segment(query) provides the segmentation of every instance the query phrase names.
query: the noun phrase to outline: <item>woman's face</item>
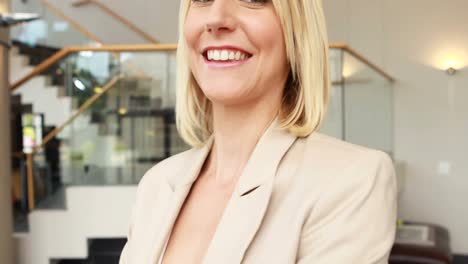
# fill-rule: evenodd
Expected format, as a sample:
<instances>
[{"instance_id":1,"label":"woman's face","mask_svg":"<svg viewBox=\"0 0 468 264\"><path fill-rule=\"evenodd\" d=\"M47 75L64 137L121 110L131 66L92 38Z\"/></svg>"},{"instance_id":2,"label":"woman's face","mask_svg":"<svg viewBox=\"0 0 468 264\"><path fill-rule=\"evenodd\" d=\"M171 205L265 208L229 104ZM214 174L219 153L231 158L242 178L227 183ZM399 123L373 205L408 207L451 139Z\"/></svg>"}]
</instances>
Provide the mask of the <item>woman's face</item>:
<instances>
[{"instance_id":1,"label":"woman's face","mask_svg":"<svg viewBox=\"0 0 468 264\"><path fill-rule=\"evenodd\" d=\"M281 98L289 70L287 60L282 27L271 0L192 0L184 27L184 34L187 42L189 55L189 65L193 75L205 95L213 102L225 105L236 105L268 98Z\"/></svg>"}]
</instances>

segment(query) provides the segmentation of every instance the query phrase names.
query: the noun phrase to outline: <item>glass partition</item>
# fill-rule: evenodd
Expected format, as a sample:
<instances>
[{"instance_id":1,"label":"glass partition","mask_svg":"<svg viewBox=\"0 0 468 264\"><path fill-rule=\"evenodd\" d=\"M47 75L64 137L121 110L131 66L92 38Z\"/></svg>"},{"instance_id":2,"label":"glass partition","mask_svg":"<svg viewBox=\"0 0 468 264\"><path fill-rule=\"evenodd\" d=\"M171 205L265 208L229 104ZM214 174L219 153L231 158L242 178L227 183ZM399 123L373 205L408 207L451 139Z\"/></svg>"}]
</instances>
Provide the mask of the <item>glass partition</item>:
<instances>
[{"instance_id":1,"label":"glass partition","mask_svg":"<svg viewBox=\"0 0 468 264\"><path fill-rule=\"evenodd\" d=\"M69 93L74 99L74 111L93 96L103 93L97 100L61 132L57 136L62 142L60 150L61 172L63 183L77 185L136 184L147 170L159 161L188 148L178 136L175 124L173 101L175 94L168 91L175 77L171 76L175 52L129 52L119 53L95 52L86 55L90 61L81 59L82 54L77 54L67 59L68 67L65 87L69 89ZM109 85L111 79L116 80L114 84Z\"/></svg>"},{"instance_id":2,"label":"glass partition","mask_svg":"<svg viewBox=\"0 0 468 264\"><path fill-rule=\"evenodd\" d=\"M342 49L336 48L330 50L330 69L332 84L330 95L330 105L321 132L357 144L381 150L393 156L393 94L392 81L367 63L363 58L359 58L353 53L344 48Z\"/></svg>"},{"instance_id":3,"label":"glass partition","mask_svg":"<svg viewBox=\"0 0 468 264\"><path fill-rule=\"evenodd\" d=\"M46 5L41 1L13 1L11 6L12 12L23 13L34 13L38 14L42 17L38 20L16 26L12 28L10 32L11 38L13 40L32 47L39 46L58 49L68 46L90 45L91 46L97 45L97 43L89 38L57 13L53 8Z\"/></svg>"},{"instance_id":4,"label":"glass partition","mask_svg":"<svg viewBox=\"0 0 468 264\"><path fill-rule=\"evenodd\" d=\"M84 51L72 53L50 67L44 74L56 76L55 85L57 92L57 100L66 100L70 102L68 106L60 109L43 107L45 124L49 116L60 114L63 118L53 127L48 126L44 128L46 134L63 125L63 129L50 140L41 151L34 153L32 167L36 205L41 208L50 208L55 205L49 205L50 197L58 193L63 196L63 192L56 192L65 186L78 185L130 185L137 184L146 171L160 161L189 148L180 138L176 128L174 107L175 97L175 49L164 51L130 52ZM27 83L14 92L21 95L23 87L28 87ZM23 179L26 179L27 167L23 171Z\"/></svg>"}]
</instances>

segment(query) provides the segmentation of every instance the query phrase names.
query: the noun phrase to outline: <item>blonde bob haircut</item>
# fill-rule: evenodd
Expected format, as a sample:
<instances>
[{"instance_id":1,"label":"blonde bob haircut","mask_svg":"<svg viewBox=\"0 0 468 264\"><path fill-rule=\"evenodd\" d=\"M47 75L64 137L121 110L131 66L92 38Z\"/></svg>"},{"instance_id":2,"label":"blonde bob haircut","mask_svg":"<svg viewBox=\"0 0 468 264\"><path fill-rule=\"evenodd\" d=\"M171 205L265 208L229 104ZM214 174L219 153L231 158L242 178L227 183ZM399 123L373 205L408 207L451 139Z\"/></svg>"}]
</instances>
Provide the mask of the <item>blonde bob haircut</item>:
<instances>
[{"instance_id":1,"label":"blonde bob haircut","mask_svg":"<svg viewBox=\"0 0 468 264\"><path fill-rule=\"evenodd\" d=\"M325 20L322 5L322 0L272 0L276 13L280 19L284 36L287 57L290 68L290 73L283 92L283 100L280 111L280 123L282 128L299 137L305 137L319 129L324 117L328 104L329 91L328 54L328 43ZM193 76L188 64L188 49L184 34L184 26L191 0L182 0L179 15L179 39L177 55L176 122L181 137L190 145L194 147L199 147L204 145L206 141L213 133L212 122L212 110L211 103L203 93Z\"/></svg>"}]
</instances>

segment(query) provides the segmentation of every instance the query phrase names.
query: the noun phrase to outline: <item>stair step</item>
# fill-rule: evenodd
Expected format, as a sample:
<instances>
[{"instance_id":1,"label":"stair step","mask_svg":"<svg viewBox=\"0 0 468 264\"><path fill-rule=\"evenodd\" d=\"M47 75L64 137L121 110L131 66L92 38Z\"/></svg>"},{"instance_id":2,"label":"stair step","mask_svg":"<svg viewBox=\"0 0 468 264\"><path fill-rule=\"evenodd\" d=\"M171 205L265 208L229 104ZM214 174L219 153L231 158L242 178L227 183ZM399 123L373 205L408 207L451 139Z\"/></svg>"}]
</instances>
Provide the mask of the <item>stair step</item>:
<instances>
[{"instance_id":1,"label":"stair step","mask_svg":"<svg viewBox=\"0 0 468 264\"><path fill-rule=\"evenodd\" d=\"M93 239L90 241L89 250L89 254L90 256L101 255L111 255L115 254L119 255L123 248L127 240L127 239L123 238L119 239L115 238L111 239Z\"/></svg>"},{"instance_id":2,"label":"stair step","mask_svg":"<svg viewBox=\"0 0 468 264\"><path fill-rule=\"evenodd\" d=\"M92 264L117 264L119 263L120 253L115 255L109 256L95 256L89 257L89 258L87 263Z\"/></svg>"},{"instance_id":3,"label":"stair step","mask_svg":"<svg viewBox=\"0 0 468 264\"><path fill-rule=\"evenodd\" d=\"M59 260L53 260L52 259L51 264L87 264L89 263L85 260L87 259L63 259Z\"/></svg>"},{"instance_id":4,"label":"stair step","mask_svg":"<svg viewBox=\"0 0 468 264\"><path fill-rule=\"evenodd\" d=\"M19 41L13 40L12 42L14 46L16 46L19 50L19 54L26 55L29 57L29 61L30 65L37 65L41 63L43 61L48 58L59 50L58 48L45 46L43 45L37 45L31 46L27 44L23 43Z\"/></svg>"},{"instance_id":5,"label":"stair step","mask_svg":"<svg viewBox=\"0 0 468 264\"><path fill-rule=\"evenodd\" d=\"M14 94L10 96L10 101L11 105L16 105L21 104L21 96L22 95Z\"/></svg>"},{"instance_id":6,"label":"stair step","mask_svg":"<svg viewBox=\"0 0 468 264\"><path fill-rule=\"evenodd\" d=\"M33 113L33 105L31 104L22 104L21 107L21 113Z\"/></svg>"}]
</instances>

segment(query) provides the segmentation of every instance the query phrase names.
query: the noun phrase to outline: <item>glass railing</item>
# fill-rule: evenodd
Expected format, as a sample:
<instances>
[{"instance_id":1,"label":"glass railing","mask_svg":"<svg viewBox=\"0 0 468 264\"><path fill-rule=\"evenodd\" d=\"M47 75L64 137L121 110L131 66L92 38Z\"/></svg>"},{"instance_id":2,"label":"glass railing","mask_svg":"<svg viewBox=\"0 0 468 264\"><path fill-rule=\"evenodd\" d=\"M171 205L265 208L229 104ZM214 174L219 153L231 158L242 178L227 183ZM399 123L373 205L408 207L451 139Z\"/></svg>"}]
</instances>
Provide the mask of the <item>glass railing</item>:
<instances>
[{"instance_id":1,"label":"glass railing","mask_svg":"<svg viewBox=\"0 0 468 264\"><path fill-rule=\"evenodd\" d=\"M106 93L97 100L62 131L56 136L63 142L60 156L62 181L66 184L79 185L93 185L136 184L147 170L158 162L187 148L178 135L175 125L174 108L174 65L175 54L166 52L118 53L121 63L125 61L126 67L118 67L118 72L113 73L118 79ZM94 86L92 93L101 92L104 85ZM75 92L81 93L76 87L72 87Z\"/></svg>"},{"instance_id":2,"label":"glass railing","mask_svg":"<svg viewBox=\"0 0 468 264\"><path fill-rule=\"evenodd\" d=\"M330 103L327 114L321 132L347 141L353 143L377 149L387 152L391 156L393 156L393 81L391 77L387 75L378 68L348 47L344 46L330 49L330 69L332 85L330 93Z\"/></svg>"},{"instance_id":3,"label":"glass railing","mask_svg":"<svg viewBox=\"0 0 468 264\"><path fill-rule=\"evenodd\" d=\"M111 48L116 52L104 51L110 47L75 49L50 67L56 70L52 73L62 77L56 78L57 100L70 101L60 108L54 105L44 108L40 117L24 119L31 121L23 136L31 135L30 140L24 140L25 144L38 144L41 138L48 143L33 154L28 166L27 159L23 160L23 178L33 182L34 204L42 208L52 208L56 202L50 202L53 195L63 195L63 186L86 185L136 185L145 172L161 160L187 149L187 145L180 138L175 125L174 109L175 95L175 46L169 48L153 45L135 51L128 47ZM393 153L392 80L346 49L342 48L330 51L332 85L330 106L321 132L355 143ZM63 117L51 125L47 118L59 114ZM56 134L49 133L55 127L44 127L40 122L60 128ZM35 135L36 127L42 128L45 137ZM51 101L41 101L42 95L34 103L46 105ZM27 86L27 82L14 92L21 94L23 87Z\"/></svg>"},{"instance_id":4,"label":"glass railing","mask_svg":"<svg viewBox=\"0 0 468 264\"><path fill-rule=\"evenodd\" d=\"M10 32L10 39L32 47L38 46L50 49L60 49L67 46L98 45L97 39L93 39L93 36L89 35L85 29L79 27L74 21L67 18L57 9L52 5L45 1L13 1L11 6L12 12L19 13L34 13L41 16L41 19L13 27Z\"/></svg>"},{"instance_id":5,"label":"glass railing","mask_svg":"<svg viewBox=\"0 0 468 264\"><path fill-rule=\"evenodd\" d=\"M45 94L38 96L32 108L40 108L42 114L24 115L23 120L27 121L23 127L23 150L33 154L29 167L26 157L21 161L22 165L23 182L33 181L34 205L44 209L56 206L56 199L49 199L65 186L76 185L129 185L137 184L144 173L156 163L189 147L179 137L175 124L174 108L175 96L175 47L162 49L154 45L143 51L103 51L106 47L72 52L48 68L55 69L52 74L45 70L45 74L55 76L55 86L37 89L54 89L55 98L46 98ZM17 95L26 95L31 89L30 84L34 84L33 77L13 92ZM23 191L23 205L28 204L27 191ZM34 149L42 143L47 142L41 149ZM63 102L59 105L50 102L54 100ZM57 128L58 134L49 134Z\"/></svg>"}]
</instances>

